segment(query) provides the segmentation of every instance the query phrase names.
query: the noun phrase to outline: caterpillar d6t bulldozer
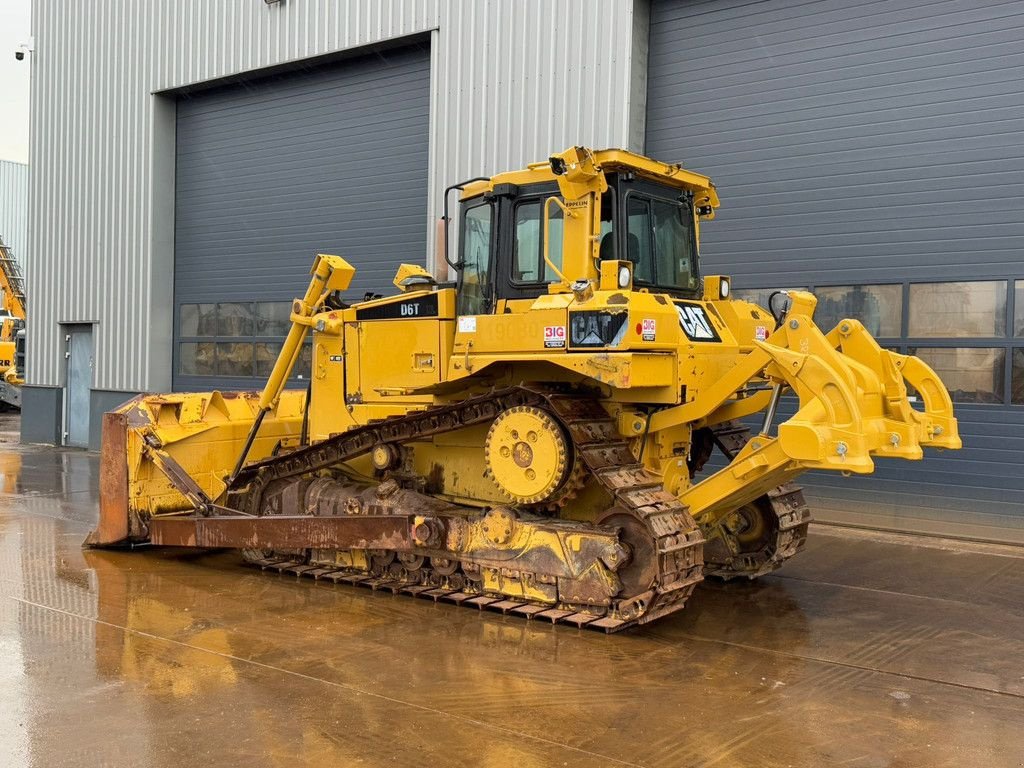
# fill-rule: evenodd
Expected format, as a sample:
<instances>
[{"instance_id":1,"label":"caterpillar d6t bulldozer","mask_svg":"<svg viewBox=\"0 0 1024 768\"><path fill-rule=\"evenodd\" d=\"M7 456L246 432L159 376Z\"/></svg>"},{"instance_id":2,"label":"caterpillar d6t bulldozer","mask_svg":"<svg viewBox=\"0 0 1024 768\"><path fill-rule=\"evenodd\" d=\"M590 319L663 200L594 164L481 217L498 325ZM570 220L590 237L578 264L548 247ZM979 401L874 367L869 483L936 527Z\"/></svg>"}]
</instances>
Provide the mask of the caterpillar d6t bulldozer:
<instances>
[{"instance_id":1,"label":"caterpillar d6t bulldozer","mask_svg":"<svg viewBox=\"0 0 1024 768\"><path fill-rule=\"evenodd\" d=\"M814 324L815 296L802 291L774 297L769 308L731 298L728 277L699 275L698 227L713 217L719 199L709 178L624 151L573 148L522 170L468 181L447 190L438 247L458 279L445 283L420 266L401 265L394 280L396 293L347 304L341 300L356 272L342 257L319 254L305 296L293 303L290 332L262 393L145 394L106 415L103 430L100 522L86 544L237 548L248 562L271 569L616 632L678 611L704 576L753 578L771 572L803 547L811 515L793 478L809 469L870 474L875 457L921 460L923 447L960 448L949 392L922 360L882 349L858 320L847 319L825 332ZM285 387L308 334L313 334L309 392ZM457 247L447 247L448 203L455 192L460 202ZM761 427L750 434L747 416Z\"/></svg>"}]
</instances>

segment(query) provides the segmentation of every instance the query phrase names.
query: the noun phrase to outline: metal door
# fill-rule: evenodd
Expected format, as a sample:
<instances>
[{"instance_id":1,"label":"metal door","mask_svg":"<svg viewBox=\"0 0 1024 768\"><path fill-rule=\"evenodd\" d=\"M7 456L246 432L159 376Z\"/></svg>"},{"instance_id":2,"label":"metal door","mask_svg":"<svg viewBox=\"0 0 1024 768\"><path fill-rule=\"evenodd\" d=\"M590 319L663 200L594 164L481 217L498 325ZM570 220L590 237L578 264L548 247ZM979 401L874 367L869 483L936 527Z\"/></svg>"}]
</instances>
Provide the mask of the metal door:
<instances>
[{"instance_id":1,"label":"metal door","mask_svg":"<svg viewBox=\"0 0 1024 768\"><path fill-rule=\"evenodd\" d=\"M90 396L92 381L93 360L92 343L92 325L73 325L65 326L66 356L66 383L64 395L64 445L76 447L88 447L90 422Z\"/></svg>"},{"instance_id":2,"label":"metal door","mask_svg":"<svg viewBox=\"0 0 1024 768\"><path fill-rule=\"evenodd\" d=\"M285 333L291 300L305 289L312 253L340 253L358 269L358 281L346 298L360 299L365 291L386 292L401 261L423 262L427 248L428 144L430 114L430 54L425 46L413 46L316 66L191 93L178 99L176 131L174 291L177 315L174 390L247 389L260 387Z\"/></svg>"}]
</instances>

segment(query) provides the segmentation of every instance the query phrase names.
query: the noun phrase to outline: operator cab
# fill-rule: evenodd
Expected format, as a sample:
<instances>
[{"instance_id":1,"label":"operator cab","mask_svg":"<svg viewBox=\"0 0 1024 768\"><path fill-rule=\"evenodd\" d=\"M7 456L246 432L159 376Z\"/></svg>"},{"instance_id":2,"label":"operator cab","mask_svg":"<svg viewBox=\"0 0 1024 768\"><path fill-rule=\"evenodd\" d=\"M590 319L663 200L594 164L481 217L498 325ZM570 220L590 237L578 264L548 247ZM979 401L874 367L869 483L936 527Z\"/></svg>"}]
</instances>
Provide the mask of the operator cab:
<instances>
[{"instance_id":1,"label":"operator cab","mask_svg":"<svg viewBox=\"0 0 1024 768\"><path fill-rule=\"evenodd\" d=\"M567 243L564 234L564 216L558 184L552 181L525 185L497 184L494 189L462 202L458 260L458 286L457 315L493 314L500 300L533 299L549 293L549 284L561 282L553 266L563 272L563 254L570 248L584 248L587 244ZM697 298L700 285L693 193L623 172L607 174L608 189L600 197L599 261L619 260L631 262L634 289L667 294L681 298ZM564 272L569 282L587 276Z\"/></svg>"}]
</instances>

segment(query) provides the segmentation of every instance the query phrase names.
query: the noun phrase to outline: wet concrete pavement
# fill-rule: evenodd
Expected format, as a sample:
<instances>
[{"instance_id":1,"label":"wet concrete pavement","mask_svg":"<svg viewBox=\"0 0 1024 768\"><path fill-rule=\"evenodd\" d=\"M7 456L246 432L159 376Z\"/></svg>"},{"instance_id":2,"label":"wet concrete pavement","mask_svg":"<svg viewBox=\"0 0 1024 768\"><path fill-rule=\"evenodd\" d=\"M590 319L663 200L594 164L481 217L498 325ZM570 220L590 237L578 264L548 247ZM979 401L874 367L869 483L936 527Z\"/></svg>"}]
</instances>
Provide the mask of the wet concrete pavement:
<instances>
[{"instance_id":1,"label":"wet concrete pavement","mask_svg":"<svg viewBox=\"0 0 1024 768\"><path fill-rule=\"evenodd\" d=\"M684 612L638 631L612 636L251 570L232 554L83 552L79 545L97 516L95 454L20 446L8 416L0 426L0 766L294 766L298 765L507 766L1024 766L1024 561L1019 550L906 543L815 528L806 552L781 573L753 584L703 584Z\"/></svg>"}]
</instances>

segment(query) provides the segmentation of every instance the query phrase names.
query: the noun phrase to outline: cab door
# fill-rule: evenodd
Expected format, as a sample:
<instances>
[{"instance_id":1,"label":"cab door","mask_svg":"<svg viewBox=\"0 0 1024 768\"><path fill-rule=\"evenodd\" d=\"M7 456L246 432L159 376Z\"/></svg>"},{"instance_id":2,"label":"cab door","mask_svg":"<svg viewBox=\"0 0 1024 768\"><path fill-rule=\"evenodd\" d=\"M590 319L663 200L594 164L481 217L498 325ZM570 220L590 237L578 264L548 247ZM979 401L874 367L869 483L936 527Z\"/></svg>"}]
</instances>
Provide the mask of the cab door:
<instances>
[{"instance_id":1,"label":"cab door","mask_svg":"<svg viewBox=\"0 0 1024 768\"><path fill-rule=\"evenodd\" d=\"M494 216L494 206L490 200L482 200L476 204L471 204L463 209L461 232L461 254L462 268L459 275L456 310L459 317L491 314L494 304L493 273L493 256L495 235Z\"/></svg>"}]
</instances>

